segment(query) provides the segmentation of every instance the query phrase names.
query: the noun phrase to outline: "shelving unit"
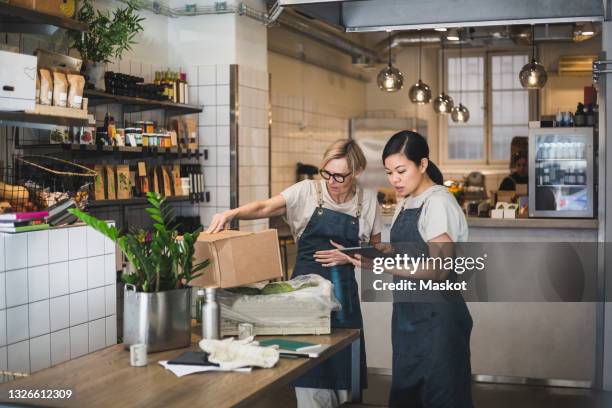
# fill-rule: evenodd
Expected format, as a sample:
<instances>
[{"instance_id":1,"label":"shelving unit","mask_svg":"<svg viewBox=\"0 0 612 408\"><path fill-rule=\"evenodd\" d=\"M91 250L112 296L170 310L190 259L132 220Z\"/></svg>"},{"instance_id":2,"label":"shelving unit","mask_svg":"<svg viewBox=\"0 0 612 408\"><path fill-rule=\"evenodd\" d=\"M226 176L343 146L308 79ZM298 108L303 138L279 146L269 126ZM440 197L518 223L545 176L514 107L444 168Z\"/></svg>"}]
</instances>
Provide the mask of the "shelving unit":
<instances>
[{"instance_id":1,"label":"shelving unit","mask_svg":"<svg viewBox=\"0 0 612 408\"><path fill-rule=\"evenodd\" d=\"M154 110L164 110L171 115L181 115L198 113L202 112L202 108L198 106L185 104L180 104L169 101L145 99L134 97L109 94L105 92L94 90L84 90L84 96L89 98L89 107L105 104L122 104L125 113L130 113Z\"/></svg>"},{"instance_id":2,"label":"shelving unit","mask_svg":"<svg viewBox=\"0 0 612 408\"><path fill-rule=\"evenodd\" d=\"M0 125L24 127L39 129L50 130L57 126L87 126L87 119L71 117L19 112L12 112L0 111Z\"/></svg>"},{"instance_id":3,"label":"shelving unit","mask_svg":"<svg viewBox=\"0 0 612 408\"><path fill-rule=\"evenodd\" d=\"M47 31L46 26L67 29L75 31L84 32L89 29L86 24L70 18L55 16L43 13L38 11L1 2L0 3L0 22L2 25L2 31L9 32L34 32L43 33Z\"/></svg>"},{"instance_id":4,"label":"shelving unit","mask_svg":"<svg viewBox=\"0 0 612 408\"><path fill-rule=\"evenodd\" d=\"M185 159L198 158L202 156L208 158L208 150L188 149L184 149L180 147L142 147L120 146L111 146L75 144L38 144L26 145L17 145L16 147L22 149L32 149L48 151L60 151L69 152L72 156L82 158L108 157L110 156L125 159L138 159L162 157L165 159Z\"/></svg>"},{"instance_id":5,"label":"shelving unit","mask_svg":"<svg viewBox=\"0 0 612 408\"><path fill-rule=\"evenodd\" d=\"M111 207L120 206L143 205L148 203L146 197L135 197L128 199L104 200L93 200L88 203L88 207L92 208ZM190 196L173 196L171 197L166 197L166 202L183 202L190 201Z\"/></svg>"}]
</instances>

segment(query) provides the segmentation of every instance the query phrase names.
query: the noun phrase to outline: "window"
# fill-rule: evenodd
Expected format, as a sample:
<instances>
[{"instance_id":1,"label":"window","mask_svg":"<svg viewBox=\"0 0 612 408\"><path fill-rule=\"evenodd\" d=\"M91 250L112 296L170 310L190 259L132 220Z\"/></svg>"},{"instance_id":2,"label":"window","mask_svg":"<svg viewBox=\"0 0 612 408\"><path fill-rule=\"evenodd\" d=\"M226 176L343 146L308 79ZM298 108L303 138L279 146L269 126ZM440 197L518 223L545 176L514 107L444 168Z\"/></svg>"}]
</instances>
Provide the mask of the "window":
<instances>
[{"instance_id":1,"label":"window","mask_svg":"<svg viewBox=\"0 0 612 408\"><path fill-rule=\"evenodd\" d=\"M446 119L447 128L446 137L446 153L443 160L449 164L463 162L476 162L484 164L501 164L510 160L510 143L514 136L527 136L529 115L529 98L528 91L522 88L518 79L518 74L523 65L528 62L527 54L492 53L468 51L460 59L456 53L446 58L448 93L453 97L455 104L462 103L470 110L470 120L464 124L453 123L449 115Z\"/></svg>"}]
</instances>

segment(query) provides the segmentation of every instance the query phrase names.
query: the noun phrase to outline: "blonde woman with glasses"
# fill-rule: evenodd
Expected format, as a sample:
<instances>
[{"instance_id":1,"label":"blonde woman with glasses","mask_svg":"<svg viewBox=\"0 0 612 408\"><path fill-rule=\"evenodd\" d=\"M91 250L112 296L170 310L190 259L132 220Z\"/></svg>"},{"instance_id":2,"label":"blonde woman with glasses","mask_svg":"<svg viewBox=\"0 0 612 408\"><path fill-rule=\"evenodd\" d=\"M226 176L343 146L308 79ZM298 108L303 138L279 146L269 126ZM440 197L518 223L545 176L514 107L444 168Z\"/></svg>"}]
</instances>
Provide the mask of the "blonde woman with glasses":
<instances>
[{"instance_id":1,"label":"blonde woman with glasses","mask_svg":"<svg viewBox=\"0 0 612 408\"><path fill-rule=\"evenodd\" d=\"M332 328L358 328L363 330L363 325L357 284L354 273L354 267L349 258L337 249L358 246L361 241L380 242L381 219L375 191L363 190L356 181L366 167L366 159L361 149L353 140L343 139L335 142L326 150L320 168L321 180L302 180L270 199L251 203L214 215L207 232L214 233L222 230L234 219L250 220L284 215L294 236L298 251L293 276L315 273L333 282L335 294L342 306L341 310L332 313ZM295 383L298 408L323 407L336 407L348 399L351 366L350 349L347 348L303 376ZM367 387L365 346L362 330L361 353L361 383L363 388Z\"/></svg>"}]
</instances>

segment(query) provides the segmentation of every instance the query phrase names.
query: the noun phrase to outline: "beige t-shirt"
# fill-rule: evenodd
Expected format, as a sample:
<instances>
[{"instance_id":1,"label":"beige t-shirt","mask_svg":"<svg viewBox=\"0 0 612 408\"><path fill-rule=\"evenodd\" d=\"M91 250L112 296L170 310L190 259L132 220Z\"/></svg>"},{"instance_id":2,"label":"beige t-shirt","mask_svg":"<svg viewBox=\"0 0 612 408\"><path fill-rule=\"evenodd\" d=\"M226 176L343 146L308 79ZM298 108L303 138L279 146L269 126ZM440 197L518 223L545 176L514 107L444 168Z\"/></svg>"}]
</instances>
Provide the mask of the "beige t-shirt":
<instances>
[{"instance_id":1,"label":"beige t-shirt","mask_svg":"<svg viewBox=\"0 0 612 408\"><path fill-rule=\"evenodd\" d=\"M467 221L463 212L457 201L453 195L449 193L446 187L441 185L435 185L416 196L409 196L397 204L393 221L394 223L402 207L408 209L417 208L423 205L419 220L418 227L421 236L426 242L443 234L447 233L453 242L465 242L468 238L468 228Z\"/></svg>"},{"instance_id":2,"label":"beige t-shirt","mask_svg":"<svg viewBox=\"0 0 612 408\"><path fill-rule=\"evenodd\" d=\"M315 183L320 183L323 200L323 207L335 211L341 212L352 216L356 216L358 199L358 193L352 199L344 203L339 204L333 201L326 188L324 180L303 180L284 190L281 194L286 201L286 219L290 227L295 240L297 241L306 227L317 206L317 196ZM382 224L380 210L375 191L363 189L362 212L359 221L359 241L369 241L371 236L380 233L382 229Z\"/></svg>"}]
</instances>

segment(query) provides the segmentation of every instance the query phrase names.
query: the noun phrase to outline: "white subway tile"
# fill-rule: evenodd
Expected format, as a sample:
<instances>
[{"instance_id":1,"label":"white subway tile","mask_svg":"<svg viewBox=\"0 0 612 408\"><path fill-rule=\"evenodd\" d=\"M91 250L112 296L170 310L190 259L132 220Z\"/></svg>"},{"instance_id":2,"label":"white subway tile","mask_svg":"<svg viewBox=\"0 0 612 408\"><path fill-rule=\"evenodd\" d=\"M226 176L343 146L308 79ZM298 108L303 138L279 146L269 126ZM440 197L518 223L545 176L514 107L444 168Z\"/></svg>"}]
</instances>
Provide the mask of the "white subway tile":
<instances>
[{"instance_id":1,"label":"white subway tile","mask_svg":"<svg viewBox=\"0 0 612 408\"><path fill-rule=\"evenodd\" d=\"M228 187L217 187L217 203L216 205L220 207L229 207L230 203L230 188Z\"/></svg>"},{"instance_id":2,"label":"white subway tile","mask_svg":"<svg viewBox=\"0 0 612 408\"><path fill-rule=\"evenodd\" d=\"M88 324L86 323L70 328L70 358L74 359L88 353L89 346L88 335Z\"/></svg>"},{"instance_id":3,"label":"white subway tile","mask_svg":"<svg viewBox=\"0 0 612 408\"><path fill-rule=\"evenodd\" d=\"M216 86L214 85L207 85L205 86L200 86L197 88L198 96L198 105L203 106L212 106L217 105L217 101Z\"/></svg>"},{"instance_id":4,"label":"white subway tile","mask_svg":"<svg viewBox=\"0 0 612 408\"><path fill-rule=\"evenodd\" d=\"M6 288L5 273L0 273L0 310L6 308Z\"/></svg>"},{"instance_id":5,"label":"white subway tile","mask_svg":"<svg viewBox=\"0 0 612 408\"><path fill-rule=\"evenodd\" d=\"M5 252L6 256L5 263L5 270L13 270L27 267L27 237L28 233L24 233L22 234L5 234Z\"/></svg>"},{"instance_id":6,"label":"white subway tile","mask_svg":"<svg viewBox=\"0 0 612 408\"><path fill-rule=\"evenodd\" d=\"M104 273L105 277L104 282L105 285L114 284L116 283L117 276L116 271L116 263L115 254L111 254L109 255L105 255L104 260Z\"/></svg>"},{"instance_id":7,"label":"white subway tile","mask_svg":"<svg viewBox=\"0 0 612 408\"><path fill-rule=\"evenodd\" d=\"M220 64L222 65L216 65L216 83L219 84L229 84L230 80L230 74L229 72L230 66L225 64Z\"/></svg>"},{"instance_id":8,"label":"white subway tile","mask_svg":"<svg viewBox=\"0 0 612 408\"><path fill-rule=\"evenodd\" d=\"M230 164L230 151L229 146L220 146L218 147L217 148L217 160L216 164L219 166L229 166Z\"/></svg>"},{"instance_id":9,"label":"white subway tile","mask_svg":"<svg viewBox=\"0 0 612 408\"><path fill-rule=\"evenodd\" d=\"M216 185L220 187L229 187L230 185L230 167L228 166L220 166L216 168Z\"/></svg>"},{"instance_id":10,"label":"white subway tile","mask_svg":"<svg viewBox=\"0 0 612 408\"><path fill-rule=\"evenodd\" d=\"M7 362L7 347L0 347L0 370L6 370L8 369Z\"/></svg>"},{"instance_id":11,"label":"white subway tile","mask_svg":"<svg viewBox=\"0 0 612 408\"><path fill-rule=\"evenodd\" d=\"M211 186L205 186L205 192L208 193L210 200L207 202L202 203L202 206L209 207L213 207L217 206L217 187Z\"/></svg>"},{"instance_id":12,"label":"white subway tile","mask_svg":"<svg viewBox=\"0 0 612 408\"><path fill-rule=\"evenodd\" d=\"M106 346L109 346L117 344L117 320L116 315L112 315L105 318L106 330Z\"/></svg>"},{"instance_id":13,"label":"white subway tile","mask_svg":"<svg viewBox=\"0 0 612 408\"><path fill-rule=\"evenodd\" d=\"M183 68L186 75L186 79L188 84L191 85L196 85L198 82L198 66L192 65L190 65Z\"/></svg>"},{"instance_id":14,"label":"white subway tile","mask_svg":"<svg viewBox=\"0 0 612 408\"><path fill-rule=\"evenodd\" d=\"M203 106L203 111L199 115L199 126L215 126L217 123L217 106Z\"/></svg>"},{"instance_id":15,"label":"white subway tile","mask_svg":"<svg viewBox=\"0 0 612 408\"><path fill-rule=\"evenodd\" d=\"M212 126L200 126L198 134L199 136L199 142L200 146L207 147L216 145L216 127Z\"/></svg>"},{"instance_id":16,"label":"white subway tile","mask_svg":"<svg viewBox=\"0 0 612 408\"><path fill-rule=\"evenodd\" d=\"M204 65L198 67L198 80L197 85L214 85L216 82L216 67L213 65Z\"/></svg>"},{"instance_id":17,"label":"white subway tile","mask_svg":"<svg viewBox=\"0 0 612 408\"><path fill-rule=\"evenodd\" d=\"M30 356L29 356L31 367L31 373L50 367L51 363L50 334L47 334L42 336L33 338L30 339Z\"/></svg>"},{"instance_id":18,"label":"white subway tile","mask_svg":"<svg viewBox=\"0 0 612 408\"><path fill-rule=\"evenodd\" d=\"M117 313L117 306L116 308L117 300L117 292L115 284L111 285L105 286L105 316L109 316Z\"/></svg>"},{"instance_id":19,"label":"white subway tile","mask_svg":"<svg viewBox=\"0 0 612 408\"><path fill-rule=\"evenodd\" d=\"M216 145L219 146L229 146L230 142L230 127L228 126L217 126L216 129Z\"/></svg>"},{"instance_id":20,"label":"white subway tile","mask_svg":"<svg viewBox=\"0 0 612 408\"><path fill-rule=\"evenodd\" d=\"M69 228L59 228L55 229L49 230L49 262L52 263L67 261L68 260L69 248L68 234Z\"/></svg>"},{"instance_id":21,"label":"white subway tile","mask_svg":"<svg viewBox=\"0 0 612 408\"><path fill-rule=\"evenodd\" d=\"M52 332L60 330L69 327L70 323L70 306L69 295L49 299L50 332Z\"/></svg>"},{"instance_id":22,"label":"white subway tile","mask_svg":"<svg viewBox=\"0 0 612 408\"><path fill-rule=\"evenodd\" d=\"M76 260L69 261L69 285L70 293L86 290L87 288L87 259L78 259Z\"/></svg>"},{"instance_id":23,"label":"white subway tile","mask_svg":"<svg viewBox=\"0 0 612 408\"><path fill-rule=\"evenodd\" d=\"M49 298L49 292L50 288L49 281L49 264L40 266L28 268L28 299L30 303Z\"/></svg>"},{"instance_id":24,"label":"white subway tile","mask_svg":"<svg viewBox=\"0 0 612 408\"><path fill-rule=\"evenodd\" d=\"M199 87L197 86L190 86L192 85L188 86L188 103L192 105L199 105Z\"/></svg>"},{"instance_id":25,"label":"white subway tile","mask_svg":"<svg viewBox=\"0 0 612 408\"><path fill-rule=\"evenodd\" d=\"M203 226L206 228L209 224L213 217L216 213L217 211L216 207L200 207L200 218Z\"/></svg>"},{"instance_id":26,"label":"white subway tile","mask_svg":"<svg viewBox=\"0 0 612 408\"><path fill-rule=\"evenodd\" d=\"M69 271L68 262L58 262L60 263L50 264L49 267L49 297L55 297L68 294L69 292Z\"/></svg>"},{"instance_id":27,"label":"white subway tile","mask_svg":"<svg viewBox=\"0 0 612 408\"><path fill-rule=\"evenodd\" d=\"M23 305L17 307L6 309L7 343L10 344L27 339L29 330L28 319L28 305Z\"/></svg>"},{"instance_id":28,"label":"white subway tile","mask_svg":"<svg viewBox=\"0 0 612 408\"><path fill-rule=\"evenodd\" d=\"M18 343L9 345L7 348L7 362L8 370L15 372L29 374L30 372L30 364L29 341L26 340Z\"/></svg>"},{"instance_id":29,"label":"white subway tile","mask_svg":"<svg viewBox=\"0 0 612 408\"><path fill-rule=\"evenodd\" d=\"M87 246L86 242L87 236L87 227L83 226L68 228L68 235L69 257L70 260L76 259L85 258L87 253Z\"/></svg>"},{"instance_id":30,"label":"white subway tile","mask_svg":"<svg viewBox=\"0 0 612 408\"><path fill-rule=\"evenodd\" d=\"M5 346L7 343L7 333L6 310L0 310L0 346Z\"/></svg>"},{"instance_id":31,"label":"white subway tile","mask_svg":"<svg viewBox=\"0 0 612 408\"><path fill-rule=\"evenodd\" d=\"M6 234L0 233L0 272L5 270L5 256L4 239L4 235Z\"/></svg>"},{"instance_id":32,"label":"white subway tile","mask_svg":"<svg viewBox=\"0 0 612 408\"><path fill-rule=\"evenodd\" d=\"M113 254L113 255L117 252L117 248L116 243L109 238L105 237L104 240L105 244L104 249L104 253L107 254Z\"/></svg>"},{"instance_id":33,"label":"white subway tile","mask_svg":"<svg viewBox=\"0 0 612 408\"><path fill-rule=\"evenodd\" d=\"M105 255L95 257L87 258L87 288L89 289L104 286L105 282Z\"/></svg>"},{"instance_id":34,"label":"white subway tile","mask_svg":"<svg viewBox=\"0 0 612 408\"><path fill-rule=\"evenodd\" d=\"M88 346L89 352L93 352L103 348L106 346L106 323L104 318L100 318L102 319L95 320L88 323L89 337L89 342Z\"/></svg>"},{"instance_id":35,"label":"white subway tile","mask_svg":"<svg viewBox=\"0 0 612 408\"><path fill-rule=\"evenodd\" d=\"M207 166L203 167L204 173L204 178L205 186L208 187L213 187L217 185L217 167Z\"/></svg>"},{"instance_id":36,"label":"white subway tile","mask_svg":"<svg viewBox=\"0 0 612 408\"><path fill-rule=\"evenodd\" d=\"M217 85L216 88L216 104L219 105L229 105L230 103L230 94L229 85Z\"/></svg>"},{"instance_id":37,"label":"white subway tile","mask_svg":"<svg viewBox=\"0 0 612 408\"><path fill-rule=\"evenodd\" d=\"M217 105L216 116L216 125L223 126L225 126L230 124L230 110L228 105L219 105L218 107Z\"/></svg>"},{"instance_id":38,"label":"white subway tile","mask_svg":"<svg viewBox=\"0 0 612 408\"><path fill-rule=\"evenodd\" d=\"M47 229L43 231L37 231L26 233L28 240L27 244L28 252L28 266L36 266L46 264L49 262L49 233Z\"/></svg>"},{"instance_id":39,"label":"white subway tile","mask_svg":"<svg viewBox=\"0 0 612 408\"><path fill-rule=\"evenodd\" d=\"M69 302L70 322L70 326L78 325L87 321L88 317L88 301L87 290L82 292L74 293L70 294Z\"/></svg>"},{"instance_id":40,"label":"white subway tile","mask_svg":"<svg viewBox=\"0 0 612 408\"><path fill-rule=\"evenodd\" d=\"M49 300L43 300L43 301L31 303L29 305L29 337L36 337L50 332L50 311Z\"/></svg>"},{"instance_id":41,"label":"white subway tile","mask_svg":"<svg viewBox=\"0 0 612 408\"><path fill-rule=\"evenodd\" d=\"M201 157L200 162L202 165L209 166L213 166L217 165L217 147L212 146L214 147L206 147L207 151L208 149L208 154L207 158Z\"/></svg>"},{"instance_id":42,"label":"white subway tile","mask_svg":"<svg viewBox=\"0 0 612 408\"><path fill-rule=\"evenodd\" d=\"M89 321L101 318L105 316L105 287L98 287L100 288L92 289L87 291L88 307L88 317Z\"/></svg>"},{"instance_id":43,"label":"white subway tile","mask_svg":"<svg viewBox=\"0 0 612 408\"><path fill-rule=\"evenodd\" d=\"M70 329L65 329L60 331L51 333L50 335L51 363L52 365L56 365L66 361L70 359Z\"/></svg>"},{"instance_id":44,"label":"white subway tile","mask_svg":"<svg viewBox=\"0 0 612 408\"><path fill-rule=\"evenodd\" d=\"M94 256L103 255L105 251L105 236L99 232L90 227L86 228L87 242L87 256L90 257Z\"/></svg>"},{"instance_id":45,"label":"white subway tile","mask_svg":"<svg viewBox=\"0 0 612 408\"><path fill-rule=\"evenodd\" d=\"M11 307L28 303L27 269L20 269L18 270L9 271L5 273L6 285L6 306Z\"/></svg>"}]
</instances>

